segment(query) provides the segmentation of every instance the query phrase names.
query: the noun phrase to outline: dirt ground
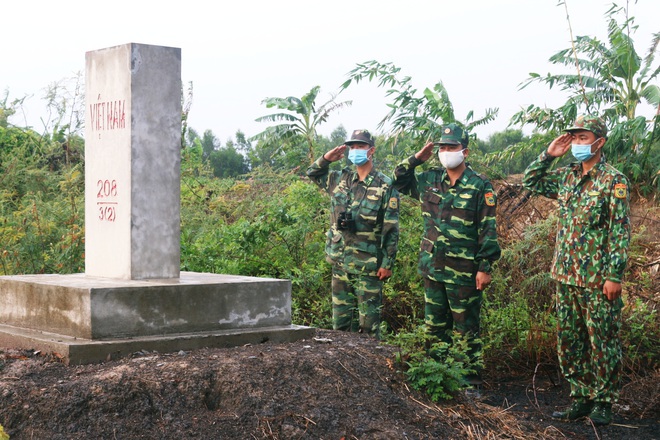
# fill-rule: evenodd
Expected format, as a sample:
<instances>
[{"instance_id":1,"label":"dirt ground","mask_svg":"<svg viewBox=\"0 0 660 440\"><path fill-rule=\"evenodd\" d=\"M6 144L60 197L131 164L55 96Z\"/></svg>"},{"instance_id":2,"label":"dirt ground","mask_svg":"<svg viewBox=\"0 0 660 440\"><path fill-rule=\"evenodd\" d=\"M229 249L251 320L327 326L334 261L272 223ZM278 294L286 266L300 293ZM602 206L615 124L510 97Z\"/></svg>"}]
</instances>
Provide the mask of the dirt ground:
<instances>
[{"instance_id":1,"label":"dirt ground","mask_svg":"<svg viewBox=\"0 0 660 440\"><path fill-rule=\"evenodd\" d=\"M595 429L588 421L565 423L553 421L548 415L568 404L567 391L552 365L523 369L513 373L487 373L482 399L470 400L460 394L453 400L436 404L407 386L394 360L395 349L366 336L319 329L314 338L285 344L266 343L239 347L164 354L139 352L128 358L94 365L67 366L51 355L0 348L0 422L11 439L285 439L344 440L361 439L660 439L658 401L639 407L635 405L641 395L659 396L658 380L637 381L624 387L620 404L615 407L615 424Z\"/></svg>"}]
</instances>

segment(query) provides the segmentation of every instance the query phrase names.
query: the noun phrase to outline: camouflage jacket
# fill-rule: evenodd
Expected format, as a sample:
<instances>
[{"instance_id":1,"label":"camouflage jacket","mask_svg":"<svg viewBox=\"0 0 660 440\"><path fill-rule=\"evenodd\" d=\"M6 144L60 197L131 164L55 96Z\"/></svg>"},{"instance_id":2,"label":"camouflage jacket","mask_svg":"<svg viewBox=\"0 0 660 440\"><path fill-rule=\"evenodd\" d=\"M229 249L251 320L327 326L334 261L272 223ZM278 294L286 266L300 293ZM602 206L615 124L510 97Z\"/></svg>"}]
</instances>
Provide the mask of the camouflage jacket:
<instances>
[{"instance_id":1,"label":"camouflage jacket","mask_svg":"<svg viewBox=\"0 0 660 440\"><path fill-rule=\"evenodd\" d=\"M604 157L583 177L581 163L575 163L552 171L548 170L555 159L544 151L538 159L531 163L525 172L523 183L526 188L549 198L559 200L559 224L557 233L554 260L551 271L552 277L564 284L601 290L606 280L621 282L627 262L627 249L630 238L628 181L626 177L605 162Z\"/></svg>"},{"instance_id":2,"label":"camouflage jacket","mask_svg":"<svg viewBox=\"0 0 660 440\"><path fill-rule=\"evenodd\" d=\"M326 252L327 260L349 273L365 273L375 277L379 268L392 269L396 257L399 233L399 194L391 185L391 179L373 169L364 181L360 182L356 171L350 167L339 171L329 171L330 162L321 157L307 169L307 175L321 188L331 195L331 226L327 233ZM347 229L338 227L339 213L351 213L354 220L354 226Z\"/></svg>"},{"instance_id":3,"label":"camouflage jacket","mask_svg":"<svg viewBox=\"0 0 660 440\"><path fill-rule=\"evenodd\" d=\"M436 281L462 285L474 285L477 271L490 273L492 264L500 257L501 251L497 241L496 224L496 196L489 181L476 173L468 166L454 186L450 186L450 182L445 168L434 168L416 175L414 169L423 162L412 156L399 164L395 170L394 187L402 193L421 200L424 228L419 257L419 271L421 275Z\"/></svg>"}]
</instances>

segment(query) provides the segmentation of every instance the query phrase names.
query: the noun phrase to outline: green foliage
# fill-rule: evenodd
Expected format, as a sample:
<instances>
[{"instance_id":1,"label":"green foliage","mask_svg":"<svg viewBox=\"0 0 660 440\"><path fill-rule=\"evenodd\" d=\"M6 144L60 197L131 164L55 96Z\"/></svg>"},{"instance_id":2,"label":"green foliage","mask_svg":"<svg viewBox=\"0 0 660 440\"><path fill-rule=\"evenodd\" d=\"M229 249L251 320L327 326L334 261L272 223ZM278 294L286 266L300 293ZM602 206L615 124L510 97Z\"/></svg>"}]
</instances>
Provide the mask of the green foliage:
<instances>
[{"instance_id":1,"label":"green foliage","mask_svg":"<svg viewBox=\"0 0 660 440\"><path fill-rule=\"evenodd\" d=\"M213 169L213 175L220 178L233 177L248 173L248 166L245 157L238 152L231 144L218 149L210 154L210 162Z\"/></svg>"},{"instance_id":2,"label":"green foliage","mask_svg":"<svg viewBox=\"0 0 660 440\"><path fill-rule=\"evenodd\" d=\"M8 103L9 97L9 92L7 89L4 93L4 97L0 101L0 127L7 128L9 124L8 119L16 113L16 108L17 102ZM20 104L20 100L18 103Z\"/></svg>"},{"instance_id":3,"label":"green foliage","mask_svg":"<svg viewBox=\"0 0 660 440\"><path fill-rule=\"evenodd\" d=\"M261 102L268 108L275 108L285 111L256 118L256 122L283 122L269 127L254 136L249 140L263 141L268 144L278 146L277 150L281 149L285 150L291 149L291 145L303 141L308 147L307 155L308 163L312 163L316 158L315 144L318 137L316 130L323 123L327 121L330 113L343 107L351 105L352 101L337 102L332 98L317 109L316 100L320 91L320 86L315 86L301 98L291 96L284 98L270 97Z\"/></svg>"},{"instance_id":4,"label":"green foliage","mask_svg":"<svg viewBox=\"0 0 660 440\"><path fill-rule=\"evenodd\" d=\"M328 220L327 197L309 182L293 174L276 174L265 168L257 169L245 179L212 179L208 167L204 168L198 154L186 157L184 161L186 172L182 172L182 266L184 270L287 279L292 281L293 319L299 324L327 327L330 321L330 266L325 261L324 254L325 232ZM197 161L197 166L189 164Z\"/></svg>"},{"instance_id":5,"label":"green foliage","mask_svg":"<svg viewBox=\"0 0 660 440\"><path fill-rule=\"evenodd\" d=\"M654 368L660 358L660 346L657 344L660 339L660 325L656 305L643 300L642 298L634 298L628 297L622 315L622 344L627 361L631 370L638 371L647 368Z\"/></svg>"},{"instance_id":6,"label":"green foliage","mask_svg":"<svg viewBox=\"0 0 660 440\"><path fill-rule=\"evenodd\" d=\"M501 257L495 266L492 276L492 282L486 293L482 310L482 336L486 344L486 351L500 352L505 351L517 357L524 357L538 361L554 357L555 329L554 300L555 284L548 273L554 250L554 235L556 228L556 217L551 216L547 219L531 225L526 229L524 237L520 240L516 240L503 247Z\"/></svg>"},{"instance_id":7,"label":"green foliage","mask_svg":"<svg viewBox=\"0 0 660 440\"><path fill-rule=\"evenodd\" d=\"M656 110L660 104L660 87L657 83L660 68L655 57L660 38L660 33L654 34L648 54L643 58L638 55L631 36L637 29L633 17L629 18L627 9L614 5L607 13L608 41L602 42L596 38L587 36L576 37L571 48L562 50L551 57L550 62L563 67L575 69L575 73L564 73L541 75L534 73L522 84L521 89L533 83L546 84L549 88L558 87L569 96L564 104L555 109L531 105L513 116L510 123L519 125L534 124L538 129L558 132L571 124L579 113L598 114L603 116L611 128L604 151L608 161L641 186L641 190L646 193L654 189L660 189L659 169L660 165L660 115L656 114L646 117L637 114L638 104L643 101Z\"/></svg>"},{"instance_id":8,"label":"green foliage","mask_svg":"<svg viewBox=\"0 0 660 440\"><path fill-rule=\"evenodd\" d=\"M233 177L245 174L249 171L249 162L248 157L251 152L251 144L245 139L245 135L239 130L236 134L236 143L230 138L224 147L211 130L206 130L201 137L198 134L195 130L189 129L187 133L188 142L184 146L184 148L195 148L201 151L203 162L210 165L213 175L220 178Z\"/></svg>"},{"instance_id":9,"label":"green foliage","mask_svg":"<svg viewBox=\"0 0 660 440\"><path fill-rule=\"evenodd\" d=\"M84 209L84 180L82 172L82 155L77 150L82 141L73 135L65 145L46 136L40 136L31 130L26 130L13 127L6 128L0 127L0 244L0 266L4 275L27 273L67 273L80 272L84 266L83 260L84 244L83 219Z\"/></svg>"},{"instance_id":10,"label":"green foliage","mask_svg":"<svg viewBox=\"0 0 660 440\"><path fill-rule=\"evenodd\" d=\"M406 366L405 376L413 388L425 392L435 402L442 400L451 400L456 392L468 386L465 377L475 372L476 365L471 365L467 354L468 350L467 339L458 334L454 334L452 344L435 341L427 334L424 325L419 325L412 333L400 332L390 337L387 341L398 347L397 362ZM433 352L433 356L428 355Z\"/></svg>"},{"instance_id":11,"label":"green foliage","mask_svg":"<svg viewBox=\"0 0 660 440\"><path fill-rule=\"evenodd\" d=\"M382 63L375 61L369 61L362 63L358 63L356 67L348 73L349 78L341 86L342 90L346 89L353 83L358 83L364 80L370 81L377 80L378 86L387 88L385 95L392 98L392 102L388 104L391 109L378 125L378 128L383 128L387 122L391 125L395 145L397 138L404 135L417 139L422 139L426 142L440 138L442 125L453 122L463 126L469 131L476 126L483 125L491 121L496 117L498 109L488 109L483 117L475 120L473 111L468 112L463 122L457 120L449 95L442 82L438 82L431 88L425 88L421 94L413 87L410 76L399 78L400 68L390 63Z\"/></svg>"},{"instance_id":12,"label":"green foliage","mask_svg":"<svg viewBox=\"0 0 660 440\"><path fill-rule=\"evenodd\" d=\"M509 129L502 132L493 134L485 142L478 140L470 148L470 162L475 169L480 168L484 169L486 174L493 179L504 179L511 175L523 173L529 164L549 145L553 136L535 133L531 137L522 135L522 131Z\"/></svg>"},{"instance_id":13,"label":"green foliage","mask_svg":"<svg viewBox=\"0 0 660 440\"><path fill-rule=\"evenodd\" d=\"M9 440L10 438L8 434L6 434L2 425L0 425L0 440Z\"/></svg>"}]
</instances>

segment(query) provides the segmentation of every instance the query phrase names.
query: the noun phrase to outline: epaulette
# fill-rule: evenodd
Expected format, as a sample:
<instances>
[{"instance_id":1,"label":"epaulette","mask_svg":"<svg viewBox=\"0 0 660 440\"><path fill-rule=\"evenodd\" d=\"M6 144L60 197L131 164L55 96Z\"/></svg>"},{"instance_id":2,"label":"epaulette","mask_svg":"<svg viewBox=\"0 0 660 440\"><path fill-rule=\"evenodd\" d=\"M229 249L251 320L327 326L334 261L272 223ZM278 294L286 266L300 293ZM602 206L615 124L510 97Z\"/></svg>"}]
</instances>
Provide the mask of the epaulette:
<instances>
[{"instance_id":1,"label":"epaulette","mask_svg":"<svg viewBox=\"0 0 660 440\"><path fill-rule=\"evenodd\" d=\"M378 172L378 175L380 179L384 181L387 185L391 185L392 183L392 179L384 174L380 172Z\"/></svg>"}]
</instances>

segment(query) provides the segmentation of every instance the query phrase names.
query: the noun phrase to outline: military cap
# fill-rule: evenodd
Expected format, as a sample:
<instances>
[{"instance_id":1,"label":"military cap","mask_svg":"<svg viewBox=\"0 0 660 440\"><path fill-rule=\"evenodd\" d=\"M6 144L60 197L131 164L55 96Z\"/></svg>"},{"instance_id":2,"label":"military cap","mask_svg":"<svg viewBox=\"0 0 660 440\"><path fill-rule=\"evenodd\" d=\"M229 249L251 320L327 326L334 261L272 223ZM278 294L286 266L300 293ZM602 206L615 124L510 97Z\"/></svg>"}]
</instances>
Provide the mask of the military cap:
<instances>
[{"instance_id":1,"label":"military cap","mask_svg":"<svg viewBox=\"0 0 660 440\"><path fill-rule=\"evenodd\" d=\"M355 143L366 143L371 146L375 146L374 138L368 130L363 129L359 129L352 132L351 138L345 141L344 144L349 145Z\"/></svg>"},{"instance_id":2,"label":"military cap","mask_svg":"<svg viewBox=\"0 0 660 440\"><path fill-rule=\"evenodd\" d=\"M570 127L563 131L571 133L575 131L585 130L590 131L598 138L602 137L606 137L607 133L607 128L605 122L602 118L596 116L590 115L581 115L576 118L574 124Z\"/></svg>"},{"instance_id":3,"label":"military cap","mask_svg":"<svg viewBox=\"0 0 660 440\"><path fill-rule=\"evenodd\" d=\"M458 145L460 144L467 148L469 141L468 134L458 125L454 123L446 124L442 129L442 133L441 137L439 141L434 142L434 145L440 145L444 144L453 145Z\"/></svg>"}]
</instances>

